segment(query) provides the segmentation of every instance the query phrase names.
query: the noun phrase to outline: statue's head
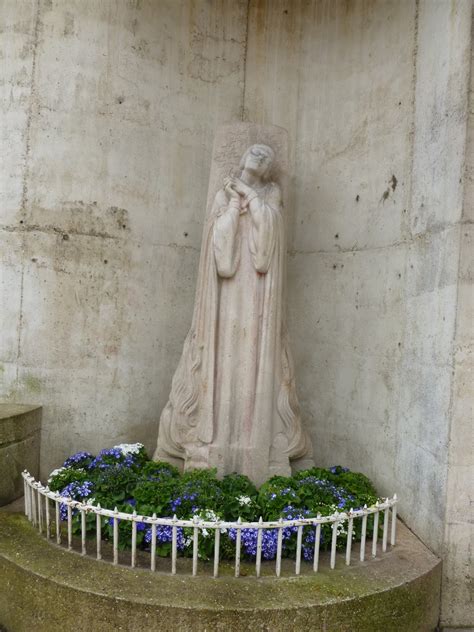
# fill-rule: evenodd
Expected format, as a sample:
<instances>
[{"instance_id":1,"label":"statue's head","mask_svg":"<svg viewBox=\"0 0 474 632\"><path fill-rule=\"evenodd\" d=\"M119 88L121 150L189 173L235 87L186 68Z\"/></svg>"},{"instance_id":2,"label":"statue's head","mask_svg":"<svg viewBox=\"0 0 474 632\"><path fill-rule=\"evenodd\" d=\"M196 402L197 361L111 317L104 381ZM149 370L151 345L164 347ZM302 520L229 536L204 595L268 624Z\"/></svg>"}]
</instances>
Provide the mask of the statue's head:
<instances>
[{"instance_id":1,"label":"statue's head","mask_svg":"<svg viewBox=\"0 0 474 632\"><path fill-rule=\"evenodd\" d=\"M272 148L263 144L255 144L250 146L243 155L240 162L240 168L243 172L245 170L252 173L261 178L268 178L275 155Z\"/></svg>"}]
</instances>

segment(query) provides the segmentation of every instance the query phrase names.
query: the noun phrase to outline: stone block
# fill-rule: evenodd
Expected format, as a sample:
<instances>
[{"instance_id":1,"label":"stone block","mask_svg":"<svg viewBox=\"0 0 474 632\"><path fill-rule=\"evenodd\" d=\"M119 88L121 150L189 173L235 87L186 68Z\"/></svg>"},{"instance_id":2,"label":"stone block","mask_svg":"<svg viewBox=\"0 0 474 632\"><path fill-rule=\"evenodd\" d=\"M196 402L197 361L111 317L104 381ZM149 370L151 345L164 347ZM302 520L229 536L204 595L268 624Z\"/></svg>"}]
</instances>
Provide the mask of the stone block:
<instances>
[{"instance_id":1,"label":"stone block","mask_svg":"<svg viewBox=\"0 0 474 632\"><path fill-rule=\"evenodd\" d=\"M12 404L0 404L0 506L8 504L23 494L23 482L20 473L26 468L33 476L38 477L40 458L41 407L35 406Z\"/></svg>"}]
</instances>

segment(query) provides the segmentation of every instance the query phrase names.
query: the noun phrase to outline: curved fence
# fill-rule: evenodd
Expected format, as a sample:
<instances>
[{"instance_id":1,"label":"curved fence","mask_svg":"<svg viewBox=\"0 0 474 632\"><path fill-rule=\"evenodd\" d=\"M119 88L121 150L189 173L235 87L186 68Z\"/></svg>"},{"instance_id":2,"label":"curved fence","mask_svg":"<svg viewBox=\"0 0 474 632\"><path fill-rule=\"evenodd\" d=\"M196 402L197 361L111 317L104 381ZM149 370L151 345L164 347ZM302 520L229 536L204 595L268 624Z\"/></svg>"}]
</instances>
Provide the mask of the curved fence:
<instances>
[{"instance_id":1,"label":"curved fence","mask_svg":"<svg viewBox=\"0 0 474 632\"><path fill-rule=\"evenodd\" d=\"M338 537L343 527L346 538L345 550L339 554L344 556L346 565L350 565L354 556L353 543L356 521L360 521L360 544L358 560L365 561L367 544L372 558L377 557L380 548L384 554L389 544L394 547L396 540L396 515L397 495L373 506L345 512L337 512L329 516L288 520L248 522L236 521L205 521L196 517L191 520L138 515L103 508L99 505L84 503L61 496L37 481L25 470L22 475L24 482L25 516L49 539L55 539L57 544L62 544L63 538L67 538L67 546L70 551L73 547L73 512L79 512L81 529L81 553L87 555L87 546L94 543L86 537L86 517L91 514L96 515L95 555L97 560L102 560L102 518L108 519L113 526L112 548L113 552L113 564L119 564L119 521L131 521L131 550L130 565L133 569L137 564L137 525L143 523L150 526L150 570L156 571L157 527L171 527L171 573L176 575L178 551L178 529L189 529L192 534L192 574L197 576L199 537L210 530L214 530L213 577L219 576L220 552L220 535L223 530L235 530L235 551L234 574L239 577L242 555L242 533L249 529L256 530L255 575L260 578L262 566L262 543L264 530L273 530L276 534L275 573L278 578L281 574L284 531L289 529L296 530L296 545L294 575L301 575L303 540L303 529L313 528L314 532L314 549L312 553L312 571L317 572L319 567L321 532L322 525L329 525L331 532L329 567L335 569L338 547ZM369 542L367 524L369 516L373 516L372 534ZM65 521L60 519L65 507L67 516Z\"/></svg>"}]
</instances>

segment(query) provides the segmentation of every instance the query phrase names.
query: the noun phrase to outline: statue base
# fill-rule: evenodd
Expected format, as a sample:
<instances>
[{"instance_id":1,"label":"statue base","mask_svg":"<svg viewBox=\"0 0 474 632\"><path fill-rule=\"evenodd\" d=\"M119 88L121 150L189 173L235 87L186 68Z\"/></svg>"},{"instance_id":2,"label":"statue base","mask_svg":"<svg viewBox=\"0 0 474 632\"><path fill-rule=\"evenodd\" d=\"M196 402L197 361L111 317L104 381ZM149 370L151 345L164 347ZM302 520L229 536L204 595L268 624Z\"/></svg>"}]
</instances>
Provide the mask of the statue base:
<instances>
[{"instance_id":1,"label":"statue base","mask_svg":"<svg viewBox=\"0 0 474 632\"><path fill-rule=\"evenodd\" d=\"M226 474L234 472L224 470L224 460L221 455L221 450L216 446L210 445L204 447L200 450L195 448L193 452L193 458L186 460L171 456L162 451L158 447L153 456L153 460L158 461L164 461L178 468L180 472L201 468L206 469L214 467L217 469L217 475L220 479ZM282 459L278 462L272 461L265 469L265 476L256 477L249 472L246 474L259 486L274 475L285 476L290 476L295 472L311 468L315 466L313 458L303 458L290 461ZM250 461L257 461L251 458Z\"/></svg>"},{"instance_id":2,"label":"statue base","mask_svg":"<svg viewBox=\"0 0 474 632\"><path fill-rule=\"evenodd\" d=\"M212 564L199 563L198 577L191 577L192 560L179 558L178 575L168 574L170 559L157 558L157 573L141 568L130 569L71 552L49 542L20 514L0 512L0 624L11 630L34 630L38 632L59 632L68 629L103 631L119 630L178 630L182 631L247 630L298 631L349 630L353 632L371 630L418 632L433 630L437 625L440 594L441 563L402 523L398 523L398 544L380 559L346 566L342 558L331 571L327 555L321 554L319 573L313 573L311 564L302 563L302 576L294 577L294 561L283 560L281 578L275 578L275 562L262 563L262 578L255 578L255 565L242 563L240 578L233 578L233 567L222 564L222 575L214 580L212 576ZM130 555L129 551L120 553L120 564L130 564ZM94 549L92 541L87 548Z\"/></svg>"}]
</instances>

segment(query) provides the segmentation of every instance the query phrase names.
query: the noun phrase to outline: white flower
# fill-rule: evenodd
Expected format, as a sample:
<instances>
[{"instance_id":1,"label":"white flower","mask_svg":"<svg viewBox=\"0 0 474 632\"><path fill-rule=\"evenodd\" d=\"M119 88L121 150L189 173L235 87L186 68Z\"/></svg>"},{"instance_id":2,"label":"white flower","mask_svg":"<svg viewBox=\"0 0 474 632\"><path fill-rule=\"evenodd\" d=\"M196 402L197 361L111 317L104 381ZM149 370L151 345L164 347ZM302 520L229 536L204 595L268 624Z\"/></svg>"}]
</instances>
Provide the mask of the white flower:
<instances>
[{"instance_id":1,"label":"white flower","mask_svg":"<svg viewBox=\"0 0 474 632\"><path fill-rule=\"evenodd\" d=\"M202 520L211 522L215 522L221 518L212 510L208 509L203 509L194 515L198 516Z\"/></svg>"},{"instance_id":2,"label":"white flower","mask_svg":"<svg viewBox=\"0 0 474 632\"><path fill-rule=\"evenodd\" d=\"M197 516L197 517L204 521L211 522L216 522L220 520L220 516L212 510L208 509L202 509L193 515ZM203 537L207 537L211 534L207 528L201 528L201 534ZM220 530L221 534L227 533L227 529L225 527L221 527ZM210 530L214 532L214 529Z\"/></svg>"},{"instance_id":3,"label":"white flower","mask_svg":"<svg viewBox=\"0 0 474 632\"><path fill-rule=\"evenodd\" d=\"M249 496L245 496L244 495L237 497L238 502L240 506L246 506L250 504L251 504L252 500Z\"/></svg>"},{"instance_id":4,"label":"white flower","mask_svg":"<svg viewBox=\"0 0 474 632\"><path fill-rule=\"evenodd\" d=\"M347 534L347 531L345 527L345 524L341 523L340 522L337 526L337 534L338 536L342 534Z\"/></svg>"},{"instance_id":5,"label":"white flower","mask_svg":"<svg viewBox=\"0 0 474 632\"><path fill-rule=\"evenodd\" d=\"M119 449L124 455L131 454L135 454L137 453L144 447L142 443L135 443L133 444L121 444L114 446L114 449Z\"/></svg>"},{"instance_id":6,"label":"white flower","mask_svg":"<svg viewBox=\"0 0 474 632\"><path fill-rule=\"evenodd\" d=\"M63 471L67 469L68 468L62 467L56 469L51 472L48 479L48 483L51 482L52 478L59 474Z\"/></svg>"}]
</instances>

